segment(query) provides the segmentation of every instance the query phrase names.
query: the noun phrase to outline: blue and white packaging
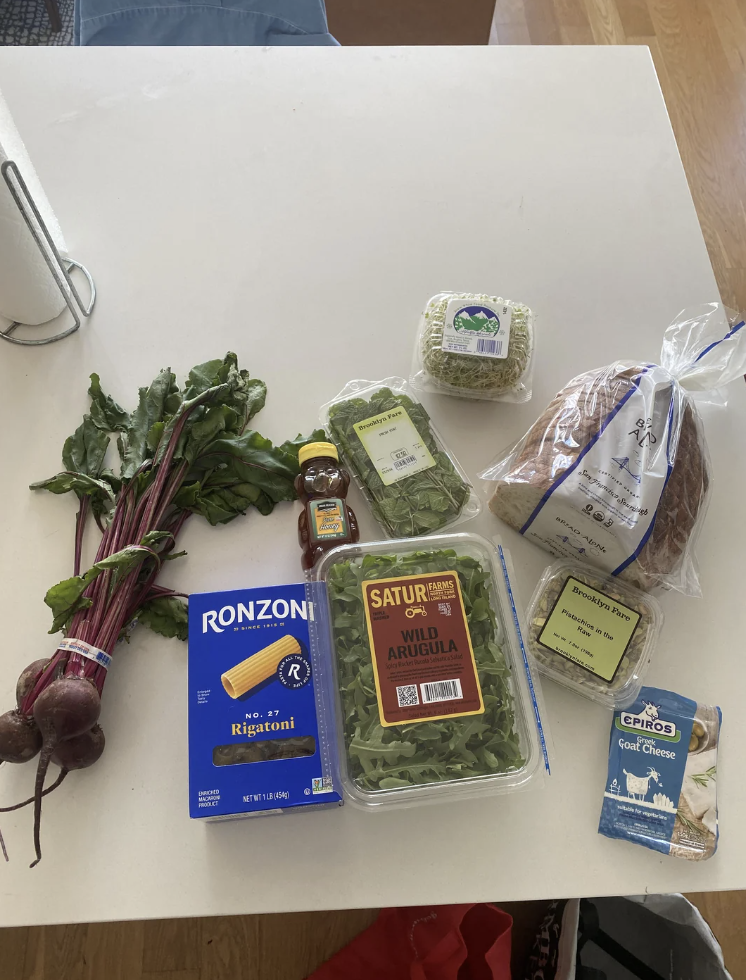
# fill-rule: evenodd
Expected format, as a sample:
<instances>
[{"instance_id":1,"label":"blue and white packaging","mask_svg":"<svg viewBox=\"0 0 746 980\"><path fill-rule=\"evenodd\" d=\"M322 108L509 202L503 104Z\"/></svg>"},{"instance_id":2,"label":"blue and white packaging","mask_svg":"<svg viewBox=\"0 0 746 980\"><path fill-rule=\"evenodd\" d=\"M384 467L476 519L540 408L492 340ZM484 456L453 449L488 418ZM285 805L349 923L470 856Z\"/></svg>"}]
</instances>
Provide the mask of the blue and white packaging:
<instances>
[{"instance_id":1,"label":"blue and white packaging","mask_svg":"<svg viewBox=\"0 0 746 980\"><path fill-rule=\"evenodd\" d=\"M333 712L325 667L330 654L323 582L190 595L189 604L189 777L190 817L213 820L280 812L301 808L342 805L332 724Z\"/></svg>"},{"instance_id":2,"label":"blue and white packaging","mask_svg":"<svg viewBox=\"0 0 746 980\"><path fill-rule=\"evenodd\" d=\"M614 713L611 731L608 774L598 832L608 837L632 841L663 853L692 860L704 860L714 855L718 841L717 782L717 753L722 716L719 708L703 705L677 694L656 688L644 687L634 704Z\"/></svg>"}]
</instances>

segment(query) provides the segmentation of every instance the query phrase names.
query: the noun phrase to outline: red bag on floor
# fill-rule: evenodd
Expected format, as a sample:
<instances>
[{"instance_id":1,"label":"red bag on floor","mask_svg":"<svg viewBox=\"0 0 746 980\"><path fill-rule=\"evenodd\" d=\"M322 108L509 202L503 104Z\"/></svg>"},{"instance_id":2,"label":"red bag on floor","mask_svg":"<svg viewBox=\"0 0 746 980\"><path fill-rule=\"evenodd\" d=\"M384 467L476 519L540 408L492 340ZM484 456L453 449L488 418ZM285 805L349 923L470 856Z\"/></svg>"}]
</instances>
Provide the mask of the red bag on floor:
<instances>
[{"instance_id":1,"label":"red bag on floor","mask_svg":"<svg viewBox=\"0 0 746 980\"><path fill-rule=\"evenodd\" d=\"M381 910L377 921L310 976L307 980L510 980L511 933L512 921L510 916L491 904L466 904Z\"/></svg>"}]
</instances>

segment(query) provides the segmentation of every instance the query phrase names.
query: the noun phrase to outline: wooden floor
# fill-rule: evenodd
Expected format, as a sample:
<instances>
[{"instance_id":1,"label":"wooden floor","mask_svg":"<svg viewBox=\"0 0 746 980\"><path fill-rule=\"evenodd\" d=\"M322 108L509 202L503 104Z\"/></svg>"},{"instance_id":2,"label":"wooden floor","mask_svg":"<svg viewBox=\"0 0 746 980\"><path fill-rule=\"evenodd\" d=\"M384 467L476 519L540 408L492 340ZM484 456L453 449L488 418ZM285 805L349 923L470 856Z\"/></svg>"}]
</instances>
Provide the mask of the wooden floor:
<instances>
[{"instance_id":1,"label":"wooden floor","mask_svg":"<svg viewBox=\"0 0 746 980\"><path fill-rule=\"evenodd\" d=\"M498 44L646 44L651 50L723 301L736 309L746 309L746 0L497 0L495 23Z\"/></svg>"},{"instance_id":2,"label":"wooden floor","mask_svg":"<svg viewBox=\"0 0 746 980\"><path fill-rule=\"evenodd\" d=\"M746 308L746 0L497 0L496 41L505 44L647 44L652 52L723 299L735 308ZM0 930L0 980L261 980L300 980L375 919L375 910L277 915ZM330 28L343 44L485 44L490 30L494 0L327 0ZM689 896L702 911L718 937L734 980L746 980L746 892ZM526 923L517 935L519 946L526 944Z\"/></svg>"}]
</instances>

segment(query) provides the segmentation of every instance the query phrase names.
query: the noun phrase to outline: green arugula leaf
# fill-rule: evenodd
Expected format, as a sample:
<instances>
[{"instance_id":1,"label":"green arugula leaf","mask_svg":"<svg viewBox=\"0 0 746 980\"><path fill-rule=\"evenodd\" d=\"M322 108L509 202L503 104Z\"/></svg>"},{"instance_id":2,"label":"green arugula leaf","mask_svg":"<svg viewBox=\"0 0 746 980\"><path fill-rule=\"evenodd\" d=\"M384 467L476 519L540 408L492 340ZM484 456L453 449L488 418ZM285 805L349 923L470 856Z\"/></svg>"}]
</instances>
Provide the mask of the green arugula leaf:
<instances>
[{"instance_id":1,"label":"green arugula leaf","mask_svg":"<svg viewBox=\"0 0 746 980\"><path fill-rule=\"evenodd\" d=\"M394 537L409 537L429 533L454 522L469 499L471 488L460 476L447 453L443 451L433 434L425 407L403 394L384 387L374 393L368 401L362 398L355 398L332 404L329 414L329 426L332 438L339 448L345 461L361 480L376 518ZM386 487L383 482L354 428L356 424L400 406L404 407L435 462L429 469L407 476Z\"/></svg>"},{"instance_id":2,"label":"green arugula leaf","mask_svg":"<svg viewBox=\"0 0 746 980\"><path fill-rule=\"evenodd\" d=\"M358 786L371 792L515 771L523 765L519 735L516 730L514 704L510 686L510 669L501 648L502 629L491 604L491 575L477 560L450 549L397 555L368 554L352 560L335 562L331 567L326 581L330 600L339 692L344 723L344 736L350 774ZM362 593L363 581L429 573L453 569L459 577L485 710L483 714L381 727Z\"/></svg>"},{"instance_id":3,"label":"green arugula leaf","mask_svg":"<svg viewBox=\"0 0 746 980\"><path fill-rule=\"evenodd\" d=\"M124 409L109 396L104 394L101 388L99 375L93 372L90 376L91 383L88 392L91 399L91 406L90 413L92 420L97 427L105 432L126 431L130 424L130 416Z\"/></svg>"},{"instance_id":4,"label":"green arugula leaf","mask_svg":"<svg viewBox=\"0 0 746 980\"><path fill-rule=\"evenodd\" d=\"M153 598L142 605L135 617L138 623L165 637L175 637L183 641L188 640L188 605L178 597L167 596Z\"/></svg>"}]
</instances>

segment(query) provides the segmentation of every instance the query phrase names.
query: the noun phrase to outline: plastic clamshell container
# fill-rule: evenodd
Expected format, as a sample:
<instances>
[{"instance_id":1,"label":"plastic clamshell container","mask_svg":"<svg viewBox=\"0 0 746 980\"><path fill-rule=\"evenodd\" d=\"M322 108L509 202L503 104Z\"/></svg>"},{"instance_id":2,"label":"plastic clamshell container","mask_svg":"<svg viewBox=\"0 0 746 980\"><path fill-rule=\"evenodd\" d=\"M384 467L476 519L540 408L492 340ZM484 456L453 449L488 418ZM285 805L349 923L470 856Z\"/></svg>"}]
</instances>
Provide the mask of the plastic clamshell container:
<instances>
[{"instance_id":1,"label":"plastic clamshell container","mask_svg":"<svg viewBox=\"0 0 746 980\"><path fill-rule=\"evenodd\" d=\"M582 696L612 709L623 708L633 702L639 693L649 666L651 657L663 626L663 611L654 597L594 567L567 559L555 562L544 571L529 604L526 617L526 642L539 671L556 682ZM579 653L577 662L545 644L551 640L545 633L542 643L539 638L548 620L554 611L569 579L577 580L579 589L588 586L592 591L585 594L601 593L612 601L608 605L619 604L627 610L624 614L634 616L629 611L639 614L639 620L634 627L612 677L608 681L582 664L590 658ZM576 635L578 621L584 618L582 612L574 622L567 620L568 628ZM620 625L629 632L632 623L625 625ZM581 623L582 628L589 631L588 623ZM593 599L591 605L586 608L594 610ZM621 643L627 638L623 631ZM564 647L569 637L564 636Z\"/></svg>"},{"instance_id":2,"label":"plastic clamshell container","mask_svg":"<svg viewBox=\"0 0 746 980\"><path fill-rule=\"evenodd\" d=\"M349 382L341 392L321 408L321 422L340 451L341 456L383 530L390 538L411 537L443 531L476 517L481 509L481 502L468 477L456 458L447 448L424 407L404 379L393 377L377 382L358 380ZM383 446L386 465L391 466L414 467L414 471L400 477L394 471L386 484L354 426L370 420L379 421L384 414L403 409L408 418L393 419L400 424L401 440ZM410 454L412 435L419 439L420 445ZM392 458L397 451L404 454L400 459Z\"/></svg>"},{"instance_id":3,"label":"plastic clamshell container","mask_svg":"<svg viewBox=\"0 0 746 980\"><path fill-rule=\"evenodd\" d=\"M534 312L524 304L486 294L444 291L432 296L420 318L414 345L410 382L415 389L470 399L524 403L532 398L532 385L535 341ZM448 338L449 326L465 320L468 327L459 332L453 328ZM481 349L486 353L465 352L469 347ZM448 341L455 345L447 348Z\"/></svg>"},{"instance_id":4,"label":"plastic clamshell container","mask_svg":"<svg viewBox=\"0 0 746 980\"><path fill-rule=\"evenodd\" d=\"M408 539L399 539L340 546L324 555L313 571L313 577L326 583L336 707L336 724L342 785L349 802L369 810L521 790L549 773L548 734L542 718L542 697L537 675L524 646L510 578L510 556L480 536L465 532ZM469 631L484 708L482 713L382 726L367 620L362 595L364 582L428 574L432 568L439 572L457 571L469 625ZM492 616L481 601L475 613L476 599L487 600ZM425 626L425 618L408 621Z\"/></svg>"}]
</instances>

